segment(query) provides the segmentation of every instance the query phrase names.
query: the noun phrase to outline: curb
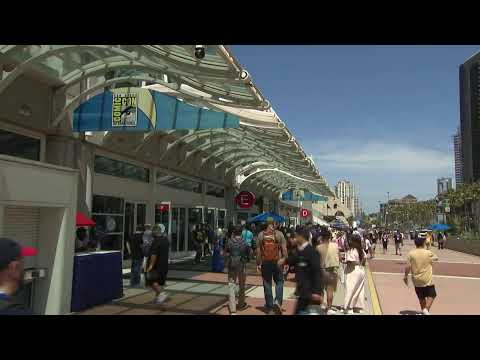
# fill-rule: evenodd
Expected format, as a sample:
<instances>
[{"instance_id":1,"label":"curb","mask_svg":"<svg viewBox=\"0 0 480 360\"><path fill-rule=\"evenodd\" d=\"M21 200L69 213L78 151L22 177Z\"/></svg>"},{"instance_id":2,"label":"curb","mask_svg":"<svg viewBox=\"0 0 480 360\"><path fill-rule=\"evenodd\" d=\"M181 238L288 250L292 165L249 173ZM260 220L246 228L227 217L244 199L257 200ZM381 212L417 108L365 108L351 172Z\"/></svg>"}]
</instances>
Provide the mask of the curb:
<instances>
[{"instance_id":1,"label":"curb","mask_svg":"<svg viewBox=\"0 0 480 360\"><path fill-rule=\"evenodd\" d=\"M375 285L373 279L373 277L368 264L367 264L366 268L367 272L368 283L371 296L373 311L373 315L381 315L383 314L381 308L378 296Z\"/></svg>"}]
</instances>

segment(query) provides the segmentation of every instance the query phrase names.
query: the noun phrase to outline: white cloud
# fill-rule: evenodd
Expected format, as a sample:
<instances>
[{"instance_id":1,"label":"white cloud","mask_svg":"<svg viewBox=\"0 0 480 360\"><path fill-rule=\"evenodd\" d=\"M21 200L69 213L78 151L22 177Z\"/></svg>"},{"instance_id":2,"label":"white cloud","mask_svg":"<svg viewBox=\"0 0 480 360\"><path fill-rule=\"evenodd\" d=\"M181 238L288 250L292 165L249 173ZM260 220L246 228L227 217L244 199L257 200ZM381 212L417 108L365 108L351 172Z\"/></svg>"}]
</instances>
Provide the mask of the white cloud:
<instances>
[{"instance_id":1,"label":"white cloud","mask_svg":"<svg viewBox=\"0 0 480 360\"><path fill-rule=\"evenodd\" d=\"M329 181L329 185L333 187L337 181L343 178L348 179L360 187L360 201L369 212L378 210L378 201L385 201L389 191L392 198L402 197L408 194L412 194L420 199L432 198L436 192L436 178L440 176L453 176L453 154L448 151L439 151L428 147L428 143L416 145L398 143L394 144L376 141L368 141L362 142L361 138L352 137L325 141L318 141L314 142L304 141L306 151L314 156L315 162L321 172Z\"/></svg>"},{"instance_id":2,"label":"white cloud","mask_svg":"<svg viewBox=\"0 0 480 360\"><path fill-rule=\"evenodd\" d=\"M320 168L341 169L350 170L388 171L393 170L404 173L441 173L446 171L450 171L453 166L453 157L451 153L434 150L419 146L413 146L405 144L391 144L376 142L367 143L363 144L357 140L349 145L340 147L333 144L326 146L323 144L319 147L314 147L321 151L314 152L315 159Z\"/></svg>"}]
</instances>

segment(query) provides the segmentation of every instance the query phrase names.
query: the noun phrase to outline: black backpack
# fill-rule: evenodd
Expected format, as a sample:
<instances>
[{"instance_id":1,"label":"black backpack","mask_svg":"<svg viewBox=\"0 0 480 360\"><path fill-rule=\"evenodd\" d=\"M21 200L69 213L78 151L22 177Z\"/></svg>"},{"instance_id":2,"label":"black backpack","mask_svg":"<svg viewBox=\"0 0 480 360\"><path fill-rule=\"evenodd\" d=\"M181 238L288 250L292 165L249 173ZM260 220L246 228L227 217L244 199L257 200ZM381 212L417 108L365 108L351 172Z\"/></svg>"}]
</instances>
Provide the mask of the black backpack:
<instances>
[{"instance_id":1,"label":"black backpack","mask_svg":"<svg viewBox=\"0 0 480 360\"><path fill-rule=\"evenodd\" d=\"M244 241L241 238L237 240L230 238L228 246L229 252L229 268L234 269L239 269L242 264L247 262L248 258L248 252L247 247Z\"/></svg>"},{"instance_id":2,"label":"black backpack","mask_svg":"<svg viewBox=\"0 0 480 360\"><path fill-rule=\"evenodd\" d=\"M0 315L31 315L31 312L25 309L22 305L12 302L6 300L0 299Z\"/></svg>"}]
</instances>

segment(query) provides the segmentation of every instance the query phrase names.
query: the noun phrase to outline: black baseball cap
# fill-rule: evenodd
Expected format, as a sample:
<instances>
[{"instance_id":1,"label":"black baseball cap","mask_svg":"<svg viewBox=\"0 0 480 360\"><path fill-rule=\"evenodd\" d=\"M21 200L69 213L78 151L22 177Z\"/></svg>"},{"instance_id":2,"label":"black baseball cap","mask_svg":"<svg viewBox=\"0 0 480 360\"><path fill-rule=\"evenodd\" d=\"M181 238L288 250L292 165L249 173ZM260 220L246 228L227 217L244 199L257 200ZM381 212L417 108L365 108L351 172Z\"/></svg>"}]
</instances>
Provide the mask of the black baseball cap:
<instances>
[{"instance_id":1,"label":"black baseball cap","mask_svg":"<svg viewBox=\"0 0 480 360\"><path fill-rule=\"evenodd\" d=\"M36 248L28 247L23 247L19 245L16 241L8 238L0 238L0 270L2 270L8 266L12 261L25 257L34 256L38 254L38 250Z\"/></svg>"}]
</instances>

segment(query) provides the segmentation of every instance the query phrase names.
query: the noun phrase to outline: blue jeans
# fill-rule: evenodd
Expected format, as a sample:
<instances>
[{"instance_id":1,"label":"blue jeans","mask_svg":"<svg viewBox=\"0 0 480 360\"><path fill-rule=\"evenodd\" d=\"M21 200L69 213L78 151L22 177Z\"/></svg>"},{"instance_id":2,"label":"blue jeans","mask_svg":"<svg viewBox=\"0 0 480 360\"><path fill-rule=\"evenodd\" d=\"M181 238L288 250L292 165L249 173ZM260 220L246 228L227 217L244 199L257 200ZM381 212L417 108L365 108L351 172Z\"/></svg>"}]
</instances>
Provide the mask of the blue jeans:
<instances>
[{"instance_id":1,"label":"blue jeans","mask_svg":"<svg viewBox=\"0 0 480 360\"><path fill-rule=\"evenodd\" d=\"M272 277L275 284L275 298L279 305L282 305L283 299L283 289L284 281L282 271L279 266L275 263L271 262L272 263L263 263L261 267L261 272L263 281L264 293L267 308L273 308L272 280Z\"/></svg>"},{"instance_id":2,"label":"blue jeans","mask_svg":"<svg viewBox=\"0 0 480 360\"><path fill-rule=\"evenodd\" d=\"M141 277L141 271L143 260L144 259L132 259L131 267L130 284L132 287L140 285Z\"/></svg>"}]
</instances>

